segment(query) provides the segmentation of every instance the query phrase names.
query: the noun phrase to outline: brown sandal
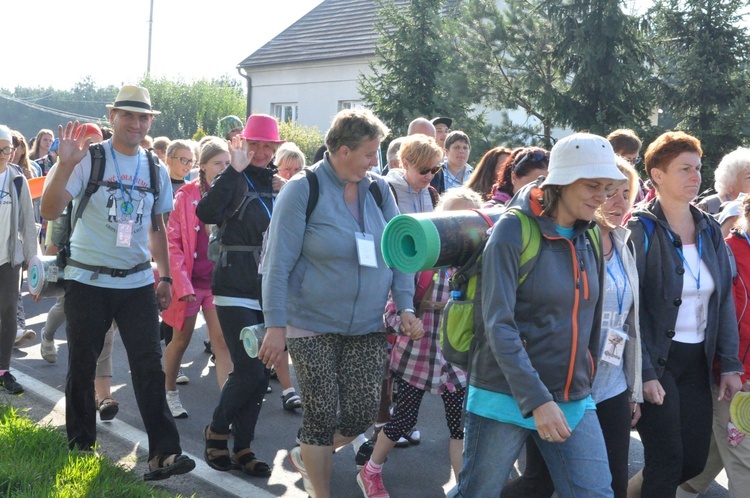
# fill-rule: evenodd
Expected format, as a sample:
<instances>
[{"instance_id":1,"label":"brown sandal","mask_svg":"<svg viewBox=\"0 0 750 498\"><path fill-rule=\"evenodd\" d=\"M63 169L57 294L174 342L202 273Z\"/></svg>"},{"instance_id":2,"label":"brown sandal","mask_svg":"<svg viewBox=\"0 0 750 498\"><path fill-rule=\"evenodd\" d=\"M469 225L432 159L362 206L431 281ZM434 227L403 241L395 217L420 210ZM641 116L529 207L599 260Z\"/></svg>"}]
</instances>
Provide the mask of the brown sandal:
<instances>
[{"instance_id":1,"label":"brown sandal","mask_svg":"<svg viewBox=\"0 0 750 498\"><path fill-rule=\"evenodd\" d=\"M250 448L245 448L236 453L231 454L232 469L242 470L245 474L255 477L269 477L271 474L271 469L265 461L259 460Z\"/></svg>"},{"instance_id":2,"label":"brown sandal","mask_svg":"<svg viewBox=\"0 0 750 498\"><path fill-rule=\"evenodd\" d=\"M229 434L224 434L214 433L211 429L209 424L204 430L205 444L204 459L211 468L221 471L229 471L232 467L232 461L229 454L228 446Z\"/></svg>"},{"instance_id":3,"label":"brown sandal","mask_svg":"<svg viewBox=\"0 0 750 498\"><path fill-rule=\"evenodd\" d=\"M149 471L144 476L144 480L148 481L163 480L175 475L179 475L187 473L191 471L195 468L195 462L185 455L170 454L172 455L159 455L154 457L148 462L149 466Z\"/></svg>"},{"instance_id":4,"label":"brown sandal","mask_svg":"<svg viewBox=\"0 0 750 498\"><path fill-rule=\"evenodd\" d=\"M108 421L114 419L117 414L119 410L119 404L116 400L111 397L108 397L103 399L99 404L98 402L98 408L100 416L100 420L104 421Z\"/></svg>"}]
</instances>

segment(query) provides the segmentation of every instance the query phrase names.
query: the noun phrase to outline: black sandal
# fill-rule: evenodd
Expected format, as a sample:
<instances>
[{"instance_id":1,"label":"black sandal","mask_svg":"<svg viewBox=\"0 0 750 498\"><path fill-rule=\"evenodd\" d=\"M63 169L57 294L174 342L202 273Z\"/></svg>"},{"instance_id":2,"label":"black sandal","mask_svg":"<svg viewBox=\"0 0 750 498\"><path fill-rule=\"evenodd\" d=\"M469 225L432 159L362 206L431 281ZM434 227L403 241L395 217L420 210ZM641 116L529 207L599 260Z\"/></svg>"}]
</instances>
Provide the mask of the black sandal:
<instances>
[{"instance_id":1,"label":"black sandal","mask_svg":"<svg viewBox=\"0 0 750 498\"><path fill-rule=\"evenodd\" d=\"M144 476L145 481L163 480L175 475L179 475L187 473L191 471L195 468L195 462L185 455L170 454L172 455L161 455L153 457L149 462L149 471Z\"/></svg>"},{"instance_id":2,"label":"black sandal","mask_svg":"<svg viewBox=\"0 0 750 498\"><path fill-rule=\"evenodd\" d=\"M232 467L232 461L229 454L228 446L229 434L221 434L212 432L209 424L204 431L205 444L204 457L207 464L212 468L219 471L229 471Z\"/></svg>"},{"instance_id":3,"label":"black sandal","mask_svg":"<svg viewBox=\"0 0 750 498\"><path fill-rule=\"evenodd\" d=\"M232 469L241 470L246 474L255 477L269 477L271 474L271 469L265 461L259 460L250 448L246 448L231 454Z\"/></svg>"}]
</instances>

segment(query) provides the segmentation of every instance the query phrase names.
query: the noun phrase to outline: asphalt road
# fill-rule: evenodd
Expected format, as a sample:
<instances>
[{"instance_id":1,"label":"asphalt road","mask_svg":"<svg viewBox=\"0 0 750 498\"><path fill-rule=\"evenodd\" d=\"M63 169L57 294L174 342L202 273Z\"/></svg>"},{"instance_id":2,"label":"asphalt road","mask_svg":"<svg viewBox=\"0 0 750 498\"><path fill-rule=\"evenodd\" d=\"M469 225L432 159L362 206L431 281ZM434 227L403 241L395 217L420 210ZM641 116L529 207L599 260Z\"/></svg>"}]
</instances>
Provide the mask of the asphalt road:
<instances>
[{"instance_id":1,"label":"asphalt road","mask_svg":"<svg viewBox=\"0 0 750 498\"><path fill-rule=\"evenodd\" d=\"M253 451L272 466L273 472L270 478L252 478L237 471L219 472L209 468L203 460L203 429L209 423L219 392L214 370L204 349L205 329L200 327L194 334L192 342L183 359L183 370L190 379L189 385L179 386L181 400L189 414L189 418L176 420L180 433L183 451L195 458L198 467L189 474L162 481L156 485L175 494L209 498L235 497L305 497L300 476L290 465L287 454L294 447L296 433L301 421L301 411L290 412L283 409L280 398L281 390L278 381L270 381L274 392L267 394L257 427ZM384 482L392 497L440 497L455 484L448 461L448 435L442 403L438 396L425 396L417 426L422 435L422 444L404 449L394 449L384 469ZM60 426L64 425L64 385L67 368L67 347L64 329L57 332L58 363L47 364L40 356L39 336L48 311L55 299L44 299L36 304L27 294L24 282L24 300L28 327L37 332L37 340L31 345L14 351L11 367L28 392L20 397L0 394L0 399L9 400L16 406L27 408L30 416ZM114 375L112 381L113 396L120 402L120 412L113 422L98 422L98 433L102 453L141 474L145 471L147 442L133 393L127 360L121 340L117 337L114 348ZM362 496L357 484L353 449L347 446L334 455L332 479L333 497ZM630 459L631 475L643 466L642 446L633 432ZM728 497L726 476L723 472L704 497Z\"/></svg>"}]
</instances>

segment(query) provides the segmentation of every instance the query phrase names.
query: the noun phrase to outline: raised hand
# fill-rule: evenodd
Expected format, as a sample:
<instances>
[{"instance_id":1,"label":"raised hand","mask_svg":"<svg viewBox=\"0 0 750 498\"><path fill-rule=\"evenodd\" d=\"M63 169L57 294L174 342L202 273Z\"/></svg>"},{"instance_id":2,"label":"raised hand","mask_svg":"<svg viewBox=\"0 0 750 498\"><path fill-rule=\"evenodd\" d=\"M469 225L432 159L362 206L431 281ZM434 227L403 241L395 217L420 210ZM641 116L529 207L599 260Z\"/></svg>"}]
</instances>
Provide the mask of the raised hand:
<instances>
[{"instance_id":1,"label":"raised hand","mask_svg":"<svg viewBox=\"0 0 750 498\"><path fill-rule=\"evenodd\" d=\"M254 151L250 151L246 140L240 135L235 135L229 143L230 163L232 167L238 172L243 172L250 163L254 155Z\"/></svg>"},{"instance_id":2,"label":"raised hand","mask_svg":"<svg viewBox=\"0 0 750 498\"><path fill-rule=\"evenodd\" d=\"M58 153L60 164L72 168L82 160L88 153L88 148L92 141L91 137L86 138L79 136L79 121L68 122L64 129L62 125L58 126L58 130L59 144Z\"/></svg>"}]
</instances>

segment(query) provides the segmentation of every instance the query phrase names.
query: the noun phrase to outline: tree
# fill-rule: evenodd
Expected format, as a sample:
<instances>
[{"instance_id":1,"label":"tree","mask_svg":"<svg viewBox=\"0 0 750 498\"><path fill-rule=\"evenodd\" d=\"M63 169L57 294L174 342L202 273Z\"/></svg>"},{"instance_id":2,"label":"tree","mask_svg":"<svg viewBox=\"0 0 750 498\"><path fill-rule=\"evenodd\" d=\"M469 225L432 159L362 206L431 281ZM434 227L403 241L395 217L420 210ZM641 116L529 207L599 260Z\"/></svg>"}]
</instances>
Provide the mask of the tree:
<instances>
[{"instance_id":1,"label":"tree","mask_svg":"<svg viewBox=\"0 0 750 498\"><path fill-rule=\"evenodd\" d=\"M638 127L647 123L652 101L645 89L648 83L647 63L650 59L649 50L645 46L636 20L621 11L618 0L508 0L500 10L494 0L468 0L460 20L465 34L459 41L458 48L462 54L463 70L473 77L472 86L484 104L523 110L529 118L534 118L541 123L544 146L551 147L551 131L553 127L565 126L604 134L617 127Z\"/></svg>"},{"instance_id":2,"label":"tree","mask_svg":"<svg viewBox=\"0 0 750 498\"><path fill-rule=\"evenodd\" d=\"M660 104L677 128L693 134L701 140L704 153L704 189L714 181L712 171L724 155L747 141L749 135L750 115L748 109L750 94L748 87L748 55L750 51L750 40L745 29L739 25L743 17L739 11L748 3L741 0L659 0L650 11L653 41L658 48L661 61L656 70L660 80L657 90Z\"/></svg>"},{"instance_id":3,"label":"tree","mask_svg":"<svg viewBox=\"0 0 750 498\"><path fill-rule=\"evenodd\" d=\"M646 124L653 109L653 97L649 90L653 84L650 66L654 59L653 52L645 41L639 22L635 17L624 13L621 7L622 0L574 0L567 2L556 0L543 0L558 30L558 40L553 54L570 83L568 87L558 95L555 104L558 114L566 125L578 130L586 129L604 135L613 129L625 127L633 128Z\"/></svg>"},{"instance_id":4,"label":"tree","mask_svg":"<svg viewBox=\"0 0 750 498\"><path fill-rule=\"evenodd\" d=\"M280 137L288 142L294 142L301 150L305 156L307 165L311 165L316 152L324 142L324 136L316 126L306 126L300 125L296 122L292 122L284 121L279 124L279 133Z\"/></svg>"},{"instance_id":5,"label":"tree","mask_svg":"<svg viewBox=\"0 0 750 498\"><path fill-rule=\"evenodd\" d=\"M210 80L203 79L190 83L179 80L170 80L166 78L155 79L146 76L138 84L149 89L153 107L163 112L154 120L150 134L153 136L162 135L172 138L189 138L200 130L206 130L209 134L213 132L219 119L228 115L245 115L246 101L240 84L226 77Z\"/></svg>"},{"instance_id":6,"label":"tree","mask_svg":"<svg viewBox=\"0 0 750 498\"><path fill-rule=\"evenodd\" d=\"M474 101L466 91L467 83L462 74L455 72L455 63L446 34L449 30L447 18L443 14L444 0L420 0L404 1L378 0L378 17L375 23L375 31L381 36L375 48L375 61L369 65L373 75L359 75L359 90L370 109L392 129L394 136L405 135L410 121L417 117L450 116L454 122L454 128L463 130L470 136L478 136L484 124L483 115L471 108ZM473 159L484 153L475 146L472 150Z\"/></svg>"}]
</instances>

